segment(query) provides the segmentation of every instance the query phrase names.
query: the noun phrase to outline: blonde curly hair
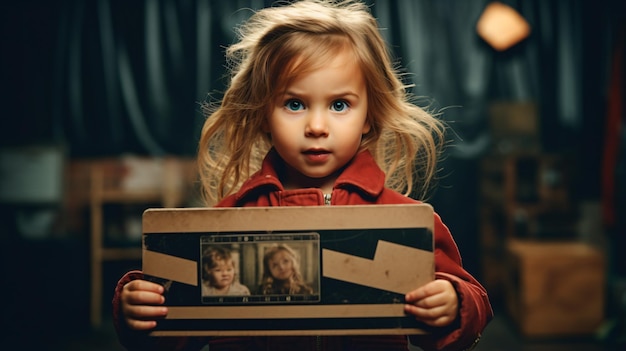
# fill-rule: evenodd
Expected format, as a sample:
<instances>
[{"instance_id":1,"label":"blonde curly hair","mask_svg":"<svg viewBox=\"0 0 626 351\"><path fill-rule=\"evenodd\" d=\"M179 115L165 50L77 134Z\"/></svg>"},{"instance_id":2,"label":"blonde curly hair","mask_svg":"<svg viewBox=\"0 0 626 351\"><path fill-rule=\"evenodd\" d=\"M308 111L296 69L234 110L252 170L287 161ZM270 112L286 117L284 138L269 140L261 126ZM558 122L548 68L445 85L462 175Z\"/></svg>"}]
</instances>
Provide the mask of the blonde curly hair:
<instances>
[{"instance_id":1,"label":"blonde curly hair","mask_svg":"<svg viewBox=\"0 0 626 351\"><path fill-rule=\"evenodd\" d=\"M441 121L415 104L415 98L409 92L393 62L389 50L381 35L376 21L365 4L355 1L302 0L291 4L260 9L238 28L238 41L225 50L230 72L230 83L220 103L205 103L203 107L207 115L198 148L198 163L204 198L209 204L235 192L247 178L260 168L260 162L271 146L271 140L262 127L279 92L293 80L322 67L348 46L353 52L365 78L368 100L367 120L372 129L362 137L361 150L368 149L386 175L386 186L407 195L416 192L414 184L421 184L418 190L424 194L436 172L436 165L443 142L444 128Z\"/></svg>"}]
</instances>

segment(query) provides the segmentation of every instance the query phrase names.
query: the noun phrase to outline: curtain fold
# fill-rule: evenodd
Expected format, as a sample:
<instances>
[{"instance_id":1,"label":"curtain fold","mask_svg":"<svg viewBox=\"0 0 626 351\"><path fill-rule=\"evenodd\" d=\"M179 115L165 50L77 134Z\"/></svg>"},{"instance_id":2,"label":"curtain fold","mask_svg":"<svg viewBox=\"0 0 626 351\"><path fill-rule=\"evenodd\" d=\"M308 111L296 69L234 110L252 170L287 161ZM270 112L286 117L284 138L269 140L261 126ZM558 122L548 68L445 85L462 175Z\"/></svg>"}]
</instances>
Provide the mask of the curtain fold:
<instances>
[{"instance_id":1,"label":"curtain fold","mask_svg":"<svg viewBox=\"0 0 626 351\"><path fill-rule=\"evenodd\" d=\"M6 50L0 62L4 84L1 97L6 117L0 118L0 139L5 143L51 140L66 144L70 157L116 156L129 153L144 155L195 155L203 118L199 104L212 96L218 99L224 88L224 48L234 41L234 28L256 9L274 4L273 0L133 0L61 0L57 2L35 1L3 3L0 15L8 34L3 38ZM600 198L600 176L609 74L609 63L615 39L612 31L624 21L622 0L601 0L590 2L579 0L502 0L520 13L531 25L531 35L522 42L503 52L496 52L476 34L475 25L489 0L367 0L383 29L383 34L401 66L414 95L423 97L421 105L437 113L451 126L451 143L444 156L439 186L430 199L454 232L469 264L476 261L476 214L466 209L477 205L478 160L491 149L488 115L489 102L501 100L537 101L538 107L543 151L572 153L578 157L576 190L581 197Z\"/></svg>"},{"instance_id":2,"label":"curtain fold","mask_svg":"<svg viewBox=\"0 0 626 351\"><path fill-rule=\"evenodd\" d=\"M270 5L272 1L248 0L221 2L206 0L148 0L131 2L99 0L94 4L75 0L66 0L61 10L64 23L58 27L63 59L57 69L67 72L60 84L67 92L57 114L70 116L65 119L65 135L79 154L92 154L132 152L152 154L175 153L193 154L203 117L198 104L214 94L218 97L224 86L223 49L234 40L233 27L249 16L253 10ZM545 127L552 131L560 126L575 132L581 125L584 96L581 79L583 46L580 39L584 18L579 1L505 1L529 21L532 29L531 36L505 53L496 52L476 35L475 25L488 1L430 0L398 0L390 1L368 2L383 28L383 34L407 74L407 83L413 84L412 93L423 98L424 105L436 111L443 111L441 116L455 130L450 135L454 145L449 151L454 158L475 158L488 151L489 145L487 105L492 100L536 101L541 104L541 117ZM546 148L563 148L558 138L546 137ZM108 147L91 145L95 140Z\"/></svg>"}]
</instances>

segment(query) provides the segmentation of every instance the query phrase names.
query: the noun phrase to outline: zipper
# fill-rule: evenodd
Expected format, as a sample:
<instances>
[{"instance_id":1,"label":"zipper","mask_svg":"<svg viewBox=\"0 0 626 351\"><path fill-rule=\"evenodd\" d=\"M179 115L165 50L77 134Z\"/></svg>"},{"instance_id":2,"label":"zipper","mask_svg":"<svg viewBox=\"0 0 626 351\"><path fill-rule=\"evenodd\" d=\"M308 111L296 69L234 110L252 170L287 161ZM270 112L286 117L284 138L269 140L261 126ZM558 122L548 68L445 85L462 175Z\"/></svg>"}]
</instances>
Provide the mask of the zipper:
<instances>
[{"instance_id":1,"label":"zipper","mask_svg":"<svg viewBox=\"0 0 626 351\"><path fill-rule=\"evenodd\" d=\"M332 194L328 193L330 194L323 194L324 200L324 205L329 206L331 205L331 200Z\"/></svg>"}]
</instances>

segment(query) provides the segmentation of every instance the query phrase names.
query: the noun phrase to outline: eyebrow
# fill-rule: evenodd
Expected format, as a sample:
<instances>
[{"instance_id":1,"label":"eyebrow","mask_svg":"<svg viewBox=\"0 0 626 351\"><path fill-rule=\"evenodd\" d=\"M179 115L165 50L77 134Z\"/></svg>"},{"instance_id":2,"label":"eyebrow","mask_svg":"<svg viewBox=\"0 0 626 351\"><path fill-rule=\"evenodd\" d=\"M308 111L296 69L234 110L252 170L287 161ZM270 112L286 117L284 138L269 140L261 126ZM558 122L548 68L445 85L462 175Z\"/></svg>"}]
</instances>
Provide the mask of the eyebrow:
<instances>
[{"instance_id":1,"label":"eyebrow","mask_svg":"<svg viewBox=\"0 0 626 351\"><path fill-rule=\"evenodd\" d=\"M333 99L350 96L357 99L361 98L361 95L358 94L352 91L344 91L346 92L334 93L329 96ZM305 96L308 94L304 94L295 92L289 90L285 90L282 95L285 96L299 97L300 96Z\"/></svg>"}]
</instances>

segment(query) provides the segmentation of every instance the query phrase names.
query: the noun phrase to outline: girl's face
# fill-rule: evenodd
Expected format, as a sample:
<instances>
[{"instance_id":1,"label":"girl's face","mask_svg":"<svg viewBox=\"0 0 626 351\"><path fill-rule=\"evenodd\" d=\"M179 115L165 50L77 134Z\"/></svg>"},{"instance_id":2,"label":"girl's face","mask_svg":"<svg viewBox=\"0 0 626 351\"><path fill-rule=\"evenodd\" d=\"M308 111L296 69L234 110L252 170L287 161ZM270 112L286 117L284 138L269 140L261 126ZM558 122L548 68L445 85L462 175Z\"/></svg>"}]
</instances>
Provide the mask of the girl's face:
<instances>
[{"instance_id":1,"label":"girl's face","mask_svg":"<svg viewBox=\"0 0 626 351\"><path fill-rule=\"evenodd\" d=\"M232 261L225 261L221 260L223 261L219 261L218 265L208 271L211 281L212 285L216 288L221 289L231 285L234 279L235 271Z\"/></svg>"},{"instance_id":2,"label":"girl's face","mask_svg":"<svg viewBox=\"0 0 626 351\"><path fill-rule=\"evenodd\" d=\"M267 130L271 135L273 145L288 167L286 177L282 180L286 189L317 187L326 192L330 192L341 168L353 158L359 149L362 136L370 130L370 125L366 120L368 103L365 81L360 68L350 50L344 49L326 65L291 82L277 99L267 121Z\"/></svg>"},{"instance_id":3,"label":"girl's face","mask_svg":"<svg viewBox=\"0 0 626 351\"><path fill-rule=\"evenodd\" d=\"M279 250L269 259L268 264L271 274L274 279L281 280L288 280L292 276L294 271L292 259L290 255L286 252L282 250Z\"/></svg>"}]
</instances>

